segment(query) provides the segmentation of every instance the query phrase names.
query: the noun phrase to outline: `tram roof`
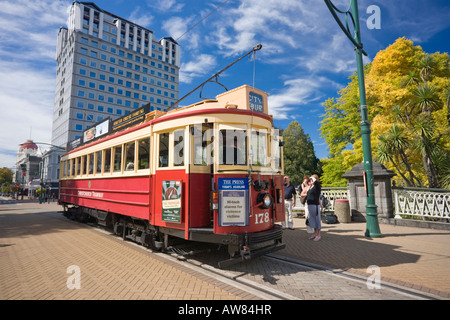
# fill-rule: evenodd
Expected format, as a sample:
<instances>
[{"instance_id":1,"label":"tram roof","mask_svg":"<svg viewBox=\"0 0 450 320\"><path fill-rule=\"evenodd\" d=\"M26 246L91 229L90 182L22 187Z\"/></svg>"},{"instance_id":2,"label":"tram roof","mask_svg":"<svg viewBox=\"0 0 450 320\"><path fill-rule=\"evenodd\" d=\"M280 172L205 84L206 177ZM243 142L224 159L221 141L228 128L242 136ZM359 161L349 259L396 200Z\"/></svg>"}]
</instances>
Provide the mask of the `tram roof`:
<instances>
[{"instance_id":1,"label":"tram roof","mask_svg":"<svg viewBox=\"0 0 450 320\"><path fill-rule=\"evenodd\" d=\"M268 107L267 98L269 94L265 92L247 85L244 85L225 92L216 96L216 99L208 99L183 107L177 108L167 112L157 110L143 114L142 121L134 125L126 127L121 130L113 129L109 128L108 134L91 141L85 142L71 148L67 153L71 153L97 144L143 128L150 125L182 117L216 113L231 113L245 115L257 116L268 120L272 123L273 119L268 113ZM89 128L91 129L103 124L104 121ZM126 119L127 115L118 119ZM118 122L117 118L114 122ZM140 115L144 112L139 112Z\"/></svg>"}]
</instances>

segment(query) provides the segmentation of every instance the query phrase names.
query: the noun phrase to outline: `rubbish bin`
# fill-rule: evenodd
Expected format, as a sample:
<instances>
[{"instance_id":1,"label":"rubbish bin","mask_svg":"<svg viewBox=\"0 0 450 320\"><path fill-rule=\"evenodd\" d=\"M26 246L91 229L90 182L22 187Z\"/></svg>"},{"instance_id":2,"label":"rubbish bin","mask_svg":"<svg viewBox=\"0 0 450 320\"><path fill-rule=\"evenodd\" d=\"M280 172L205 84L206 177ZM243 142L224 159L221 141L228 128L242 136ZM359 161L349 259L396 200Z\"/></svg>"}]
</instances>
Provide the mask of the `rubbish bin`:
<instances>
[{"instance_id":1,"label":"rubbish bin","mask_svg":"<svg viewBox=\"0 0 450 320\"><path fill-rule=\"evenodd\" d=\"M334 208L335 214L337 218L340 223L347 223L351 222L350 208L349 201L350 200L344 199L335 199L334 202Z\"/></svg>"}]
</instances>

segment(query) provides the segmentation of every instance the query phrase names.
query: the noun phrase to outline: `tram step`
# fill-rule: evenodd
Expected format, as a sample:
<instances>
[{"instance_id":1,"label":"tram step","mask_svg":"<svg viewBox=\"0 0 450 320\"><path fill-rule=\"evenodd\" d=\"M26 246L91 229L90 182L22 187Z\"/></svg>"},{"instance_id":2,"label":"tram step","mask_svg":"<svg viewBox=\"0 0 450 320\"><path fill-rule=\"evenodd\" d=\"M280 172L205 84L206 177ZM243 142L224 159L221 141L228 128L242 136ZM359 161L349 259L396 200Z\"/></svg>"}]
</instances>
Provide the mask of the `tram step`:
<instances>
[{"instance_id":1,"label":"tram step","mask_svg":"<svg viewBox=\"0 0 450 320\"><path fill-rule=\"evenodd\" d=\"M190 228L189 230L190 232L209 233L213 233L213 228Z\"/></svg>"}]
</instances>

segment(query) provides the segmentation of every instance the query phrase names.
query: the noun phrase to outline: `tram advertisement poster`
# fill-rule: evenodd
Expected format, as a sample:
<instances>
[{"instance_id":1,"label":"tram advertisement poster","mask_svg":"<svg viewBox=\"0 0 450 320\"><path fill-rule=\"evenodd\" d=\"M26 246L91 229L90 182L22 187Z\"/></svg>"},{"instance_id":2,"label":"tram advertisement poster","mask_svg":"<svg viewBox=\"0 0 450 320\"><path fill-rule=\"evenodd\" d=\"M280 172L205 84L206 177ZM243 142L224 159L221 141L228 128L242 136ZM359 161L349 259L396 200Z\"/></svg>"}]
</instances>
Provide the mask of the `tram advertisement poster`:
<instances>
[{"instance_id":1,"label":"tram advertisement poster","mask_svg":"<svg viewBox=\"0 0 450 320\"><path fill-rule=\"evenodd\" d=\"M162 182L162 221L168 222L181 223L182 187L182 180L166 180Z\"/></svg>"},{"instance_id":2,"label":"tram advertisement poster","mask_svg":"<svg viewBox=\"0 0 450 320\"><path fill-rule=\"evenodd\" d=\"M248 217L248 180L245 178L218 178L219 200L219 226L245 226L249 224Z\"/></svg>"}]
</instances>

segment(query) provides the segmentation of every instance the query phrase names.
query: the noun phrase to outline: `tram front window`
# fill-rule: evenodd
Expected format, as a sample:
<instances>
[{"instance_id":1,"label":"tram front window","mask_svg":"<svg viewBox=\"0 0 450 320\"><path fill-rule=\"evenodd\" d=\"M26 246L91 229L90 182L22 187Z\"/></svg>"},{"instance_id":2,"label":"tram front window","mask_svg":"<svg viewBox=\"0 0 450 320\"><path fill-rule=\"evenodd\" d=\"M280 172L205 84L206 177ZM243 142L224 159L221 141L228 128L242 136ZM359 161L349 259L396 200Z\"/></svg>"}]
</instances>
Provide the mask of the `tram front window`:
<instances>
[{"instance_id":1,"label":"tram front window","mask_svg":"<svg viewBox=\"0 0 450 320\"><path fill-rule=\"evenodd\" d=\"M220 164L229 165L236 165L247 166L247 135L246 130L224 129L226 130L220 130L219 151L219 156Z\"/></svg>"},{"instance_id":2,"label":"tram front window","mask_svg":"<svg viewBox=\"0 0 450 320\"><path fill-rule=\"evenodd\" d=\"M250 154L252 161L252 165L257 166L267 166L267 159L268 155L267 150L267 130L259 130L257 131L252 131L251 139Z\"/></svg>"},{"instance_id":3,"label":"tram front window","mask_svg":"<svg viewBox=\"0 0 450 320\"><path fill-rule=\"evenodd\" d=\"M214 139L213 130L213 123L203 123L205 124L195 125L191 127L191 134L193 135L194 149L194 165L203 165L201 166L212 165L214 156L213 149L213 143Z\"/></svg>"}]
</instances>

